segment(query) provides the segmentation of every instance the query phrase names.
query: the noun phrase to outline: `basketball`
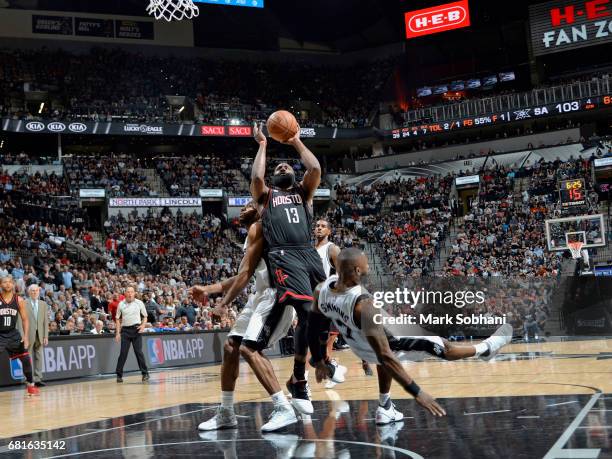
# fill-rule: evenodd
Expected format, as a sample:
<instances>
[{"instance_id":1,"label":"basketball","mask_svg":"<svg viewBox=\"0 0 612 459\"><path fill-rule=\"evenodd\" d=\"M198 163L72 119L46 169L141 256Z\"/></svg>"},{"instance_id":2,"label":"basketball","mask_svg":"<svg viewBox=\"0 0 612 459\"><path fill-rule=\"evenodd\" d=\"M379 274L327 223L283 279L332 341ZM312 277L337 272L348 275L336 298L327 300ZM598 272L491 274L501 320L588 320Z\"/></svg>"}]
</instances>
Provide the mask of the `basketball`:
<instances>
[{"instance_id":1,"label":"basketball","mask_svg":"<svg viewBox=\"0 0 612 459\"><path fill-rule=\"evenodd\" d=\"M280 110L271 114L267 121L267 129L270 136L279 142L284 142L296 135L299 128L296 118L292 113L284 110Z\"/></svg>"}]
</instances>

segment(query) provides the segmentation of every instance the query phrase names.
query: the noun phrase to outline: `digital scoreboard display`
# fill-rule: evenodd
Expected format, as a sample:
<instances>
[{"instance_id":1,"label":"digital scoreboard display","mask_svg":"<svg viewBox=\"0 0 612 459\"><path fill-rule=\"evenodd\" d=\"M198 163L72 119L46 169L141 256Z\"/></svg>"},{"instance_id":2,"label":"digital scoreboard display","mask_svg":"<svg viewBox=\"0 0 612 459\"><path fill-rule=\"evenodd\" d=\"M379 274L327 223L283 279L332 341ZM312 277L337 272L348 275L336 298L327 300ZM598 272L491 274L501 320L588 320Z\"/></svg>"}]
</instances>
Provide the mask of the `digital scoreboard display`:
<instances>
[{"instance_id":1,"label":"digital scoreboard display","mask_svg":"<svg viewBox=\"0 0 612 459\"><path fill-rule=\"evenodd\" d=\"M586 202L586 193L585 180L582 178L577 179L563 180L559 182L559 191L561 206L565 208L584 205Z\"/></svg>"},{"instance_id":2,"label":"digital scoreboard display","mask_svg":"<svg viewBox=\"0 0 612 459\"><path fill-rule=\"evenodd\" d=\"M395 139L399 139L451 132L477 127L494 126L517 121L534 120L551 116L555 116L607 108L612 108L612 95L601 96L531 107L510 111L493 113L477 117L457 118L435 123L423 124L387 131L387 135Z\"/></svg>"},{"instance_id":3,"label":"digital scoreboard display","mask_svg":"<svg viewBox=\"0 0 612 459\"><path fill-rule=\"evenodd\" d=\"M249 7L258 8L264 8L264 0L192 0L196 3L214 4L216 5L233 6Z\"/></svg>"}]
</instances>

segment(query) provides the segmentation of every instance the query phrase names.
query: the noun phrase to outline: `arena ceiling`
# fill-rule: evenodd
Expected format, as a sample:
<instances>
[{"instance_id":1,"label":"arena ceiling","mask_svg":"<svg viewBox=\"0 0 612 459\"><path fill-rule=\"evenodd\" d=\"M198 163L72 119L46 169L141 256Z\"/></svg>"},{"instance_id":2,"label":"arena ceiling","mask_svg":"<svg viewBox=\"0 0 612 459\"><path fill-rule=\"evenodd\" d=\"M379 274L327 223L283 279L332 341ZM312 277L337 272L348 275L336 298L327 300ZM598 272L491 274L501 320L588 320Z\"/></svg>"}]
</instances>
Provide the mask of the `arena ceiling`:
<instances>
[{"instance_id":1,"label":"arena ceiling","mask_svg":"<svg viewBox=\"0 0 612 459\"><path fill-rule=\"evenodd\" d=\"M279 38L285 38L300 43L315 43L333 51L345 52L404 41L404 31L403 12L423 8L448 2L444 0L311 0L307 1L285 0L267 0L265 9L245 8L200 4L201 15L195 22L195 37L197 46L274 50L279 48ZM9 7L16 8L145 16L146 0L3 0ZM527 19L527 5L536 2L532 0L515 0L511 8L486 0L470 0L472 27L456 34L453 39L468 42L472 33L484 30L494 31L498 26ZM421 41L428 44L444 46L449 39L446 33Z\"/></svg>"}]
</instances>

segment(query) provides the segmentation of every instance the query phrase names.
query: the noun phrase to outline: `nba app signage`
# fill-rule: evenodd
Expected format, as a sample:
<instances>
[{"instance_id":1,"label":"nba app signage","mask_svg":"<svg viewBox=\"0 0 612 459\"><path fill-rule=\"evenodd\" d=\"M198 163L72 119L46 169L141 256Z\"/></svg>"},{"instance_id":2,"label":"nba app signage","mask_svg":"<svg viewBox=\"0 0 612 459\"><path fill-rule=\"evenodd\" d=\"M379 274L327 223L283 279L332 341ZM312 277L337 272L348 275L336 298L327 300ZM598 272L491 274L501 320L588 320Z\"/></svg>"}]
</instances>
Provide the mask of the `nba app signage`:
<instances>
[{"instance_id":1,"label":"nba app signage","mask_svg":"<svg viewBox=\"0 0 612 459\"><path fill-rule=\"evenodd\" d=\"M405 13L406 35L408 39L437 33L470 26L470 18L468 0L464 0L456 2L450 3L433 7Z\"/></svg>"},{"instance_id":2,"label":"nba app signage","mask_svg":"<svg viewBox=\"0 0 612 459\"><path fill-rule=\"evenodd\" d=\"M67 372L93 368L96 355L96 349L94 345L90 344L84 344L82 345L71 345L64 347L53 347L49 346L44 348L44 373Z\"/></svg>"},{"instance_id":3,"label":"nba app signage","mask_svg":"<svg viewBox=\"0 0 612 459\"><path fill-rule=\"evenodd\" d=\"M147 343L147 347L149 355L149 359L152 365L161 365L168 362L182 361L186 360L201 359L203 355L204 345L204 341L201 337L195 338L186 338L182 337L182 339L165 339L157 338L149 339Z\"/></svg>"},{"instance_id":4,"label":"nba app signage","mask_svg":"<svg viewBox=\"0 0 612 459\"><path fill-rule=\"evenodd\" d=\"M536 56L607 43L612 43L612 0L592 0L588 1L570 0L556 0L551 2L530 6L530 23L533 53Z\"/></svg>"}]
</instances>

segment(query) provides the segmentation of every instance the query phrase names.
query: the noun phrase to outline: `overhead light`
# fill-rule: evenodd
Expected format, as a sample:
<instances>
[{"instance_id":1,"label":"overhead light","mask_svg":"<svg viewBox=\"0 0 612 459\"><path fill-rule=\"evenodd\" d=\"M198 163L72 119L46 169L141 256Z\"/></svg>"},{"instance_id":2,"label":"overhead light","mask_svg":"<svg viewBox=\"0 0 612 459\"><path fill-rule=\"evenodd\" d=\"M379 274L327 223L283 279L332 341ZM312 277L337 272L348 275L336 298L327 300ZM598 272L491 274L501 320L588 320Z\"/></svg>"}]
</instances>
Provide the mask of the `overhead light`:
<instances>
[{"instance_id":1,"label":"overhead light","mask_svg":"<svg viewBox=\"0 0 612 459\"><path fill-rule=\"evenodd\" d=\"M179 110L178 112L179 114L183 112L185 108L184 104Z\"/></svg>"},{"instance_id":2,"label":"overhead light","mask_svg":"<svg viewBox=\"0 0 612 459\"><path fill-rule=\"evenodd\" d=\"M41 114L44 108L45 104L44 102L41 102L40 107L38 113Z\"/></svg>"}]
</instances>

